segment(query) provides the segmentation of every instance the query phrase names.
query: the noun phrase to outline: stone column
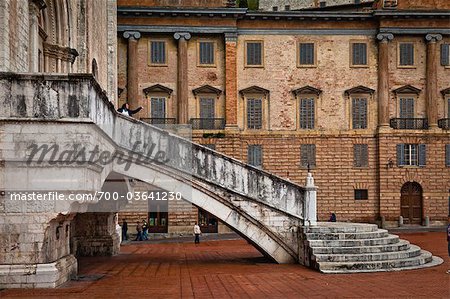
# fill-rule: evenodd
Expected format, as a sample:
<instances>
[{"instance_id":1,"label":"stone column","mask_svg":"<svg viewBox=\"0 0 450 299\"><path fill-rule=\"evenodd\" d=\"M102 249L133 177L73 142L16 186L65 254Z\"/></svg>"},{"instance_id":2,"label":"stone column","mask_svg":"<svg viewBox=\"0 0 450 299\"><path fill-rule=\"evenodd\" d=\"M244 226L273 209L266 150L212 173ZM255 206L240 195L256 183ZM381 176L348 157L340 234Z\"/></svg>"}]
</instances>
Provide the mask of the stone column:
<instances>
[{"instance_id":1,"label":"stone column","mask_svg":"<svg viewBox=\"0 0 450 299\"><path fill-rule=\"evenodd\" d=\"M132 31L126 31L122 34L124 38L128 39L127 64L127 102L130 106L130 109L136 109L140 106L140 102L138 97L139 93L138 88L138 50L137 52L138 45L138 41L141 36L140 32Z\"/></svg>"},{"instance_id":2,"label":"stone column","mask_svg":"<svg viewBox=\"0 0 450 299\"><path fill-rule=\"evenodd\" d=\"M394 38L393 34L389 33L381 33L376 36L379 41L378 52L378 114L378 124L379 128L384 127L389 127L389 41Z\"/></svg>"},{"instance_id":3,"label":"stone column","mask_svg":"<svg viewBox=\"0 0 450 299\"><path fill-rule=\"evenodd\" d=\"M437 99L438 99L437 76L438 57L437 46L437 41L442 40L442 35L438 34L427 34L425 38L427 42L427 48L426 71L426 109L427 113L428 121L430 128L437 128L438 116L438 104Z\"/></svg>"},{"instance_id":4,"label":"stone column","mask_svg":"<svg viewBox=\"0 0 450 299\"><path fill-rule=\"evenodd\" d=\"M177 76L177 116L179 124L187 124L189 120L188 119L188 63L187 42L191 37L190 33L184 32L178 32L174 34L174 38L178 41L178 54L177 67L178 71Z\"/></svg>"},{"instance_id":5,"label":"stone column","mask_svg":"<svg viewBox=\"0 0 450 299\"><path fill-rule=\"evenodd\" d=\"M237 61L237 33L225 33L225 61L226 65L225 69L226 87L225 98L225 113L226 127L232 129L237 128Z\"/></svg>"}]
</instances>

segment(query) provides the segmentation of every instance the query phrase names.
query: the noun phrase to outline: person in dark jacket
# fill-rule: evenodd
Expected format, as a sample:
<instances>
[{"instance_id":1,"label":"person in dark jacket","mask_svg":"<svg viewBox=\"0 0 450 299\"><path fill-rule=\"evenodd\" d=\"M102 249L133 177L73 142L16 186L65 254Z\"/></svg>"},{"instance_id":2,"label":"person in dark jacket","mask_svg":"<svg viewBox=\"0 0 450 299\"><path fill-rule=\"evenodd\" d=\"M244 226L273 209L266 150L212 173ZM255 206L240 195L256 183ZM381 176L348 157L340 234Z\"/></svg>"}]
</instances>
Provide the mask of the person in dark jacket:
<instances>
[{"instance_id":1,"label":"person in dark jacket","mask_svg":"<svg viewBox=\"0 0 450 299\"><path fill-rule=\"evenodd\" d=\"M336 222L336 217L335 213L331 213L329 220L329 222Z\"/></svg>"},{"instance_id":2,"label":"person in dark jacket","mask_svg":"<svg viewBox=\"0 0 450 299\"><path fill-rule=\"evenodd\" d=\"M144 108L141 106L138 108L134 110L130 110L129 105L130 104L126 103L122 105L122 107L117 110L118 112L131 117L132 115L137 113Z\"/></svg>"},{"instance_id":3,"label":"person in dark jacket","mask_svg":"<svg viewBox=\"0 0 450 299\"><path fill-rule=\"evenodd\" d=\"M122 241L128 240L127 233L128 229L128 225L126 219L123 219L122 230Z\"/></svg>"}]
</instances>

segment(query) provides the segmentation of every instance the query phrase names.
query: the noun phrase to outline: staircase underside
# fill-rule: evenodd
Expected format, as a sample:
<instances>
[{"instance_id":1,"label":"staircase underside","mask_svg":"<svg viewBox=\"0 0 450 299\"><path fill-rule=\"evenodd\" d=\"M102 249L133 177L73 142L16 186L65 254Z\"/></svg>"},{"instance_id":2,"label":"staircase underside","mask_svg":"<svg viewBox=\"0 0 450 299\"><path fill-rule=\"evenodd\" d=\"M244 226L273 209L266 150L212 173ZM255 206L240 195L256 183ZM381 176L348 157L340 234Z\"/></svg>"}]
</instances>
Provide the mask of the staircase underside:
<instances>
[{"instance_id":1,"label":"staircase underside","mask_svg":"<svg viewBox=\"0 0 450 299\"><path fill-rule=\"evenodd\" d=\"M311 256L311 266L323 273L350 273L373 272L396 271L425 268L441 264L444 261L439 257L433 256L430 252L423 250L419 247L399 238L398 236L389 234L387 230L380 229L374 224L343 223L321 222L314 226L304 228L305 235Z\"/></svg>"}]
</instances>

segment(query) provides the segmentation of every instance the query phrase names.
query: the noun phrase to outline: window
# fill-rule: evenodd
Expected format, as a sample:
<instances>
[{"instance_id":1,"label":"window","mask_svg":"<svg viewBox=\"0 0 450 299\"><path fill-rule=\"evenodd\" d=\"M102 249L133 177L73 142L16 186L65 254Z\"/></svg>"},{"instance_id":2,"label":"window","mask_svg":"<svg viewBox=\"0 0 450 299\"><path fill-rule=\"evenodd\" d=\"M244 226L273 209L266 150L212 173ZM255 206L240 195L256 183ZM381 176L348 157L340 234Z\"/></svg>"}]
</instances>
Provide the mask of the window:
<instances>
[{"instance_id":1,"label":"window","mask_svg":"<svg viewBox=\"0 0 450 299\"><path fill-rule=\"evenodd\" d=\"M446 43L442 43L444 44L441 44L441 65L444 66L450 66L450 44Z\"/></svg>"},{"instance_id":2,"label":"window","mask_svg":"<svg viewBox=\"0 0 450 299\"><path fill-rule=\"evenodd\" d=\"M445 147L445 165L448 167L450 167L450 144L446 144Z\"/></svg>"},{"instance_id":3,"label":"window","mask_svg":"<svg viewBox=\"0 0 450 299\"><path fill-rule=\"evenodd\" d=\"M414 118L414 98L400 98L399 107L400 111L399 116L401 118Z\"/></svg>"},{"instance_id":4,"label":"window","mask_svg":"<svg viewBox=\"0 0 450 299\"><path fill-rule=\"evenodd\" d=\"M314 43L299 43L299 66L314 66L315 64L315 50Z\"/></svg>"},{"instance_id":5,"label":"window","mask_svg":"<svg viewBox=\"0 0 450 299\"><path fill-rule=\"evenodd\" d=\"M285 11L290 11L290 5L285 5Z\"/></svg>"},{"instance_id":6,"label":"window","mask_svg":"<svg viewBox=\"0 0 450 299\"><path fill-rule=\"evenodd\" d=\"M216 150L216 145L214 144L200 144L203 146L213 150Z\"/></svg>"},{"instance_id":7,"label":"window","mask_svg":"<svg viewBox=\"0 0 450 299\"><path fill-rule=\"evenodd\" d=\"M198 43L199 63L201 65L214 65L215 63L215 46L214 42L208 42L202 41Z\"/></svg>"},{"instance_id":8,"label":"window","mask_svg":"<svg viewBox=\"0 0 450 299\"><path fill-rule=\"evenodd\" d=\"M200 98L200 118L205 119L214 118L215 116L215 102L214 98Z\"/></svg>"},{"instance_id":9,"label":"window","mask_svg":"<svg viewBox=\"0 0 450 299\"><path fill-rule=\"evenodd\" d=\"M366 189L355 189L354 192L354 199L357 200L368 200L368 190Z\"/></svg>"},{"instance_id":10,"label":"window","mask_svg":"<svg viewBox=\"0 0 450 299\"><path fill-rule=\"evenodd\" d=\"M301 151L300 160L300 166L303 168L308 168L308 166L311 168L315 168L316 164L316 146L313 144L303 144L300 149Z\"/></svg>"},{"instance_id":11,"label":"window","mask_svg":"<svg viewBox=\"0 0 450 299\"><path fill-rule=\"evenodd\" d=\"M166 43L163 41L151 41L150 44L151 51L150 56L150 60L151 64L158 64L165 65L166 63Z\"/></svg>"},{"instance_id":12,"label":"window","mask_svg":"<svg viewBox=\"0 0 450 299\"><path fill-rule=\"evenodd\" d=\"M262 66L263 64L263 43L258 41L249 41L245 43L246 47L246 66Z\"/></svg>"},{"instance_id":13,"label":"window","mask_svg":"<svg viewBox=\"0 0 450 299\"><path fill-rule=\"evenodd\" d=\"M354 156L354 167L368 167L368 145L366 144L356 144L353 146Z\"/></svg>"},{"instance_id":14,"label":"window","mask_svg":"<svg viewBox=\"0 0 450 299\"><path fill-rule=\"evenodd\" d=\"M448 98L447 101L447 118L450 118L450 98Z\"/></svg>"},{"instance_id":15,"label":"window","mask_svg":"<svg viewBox=\"0 0 450 299\"><path fill-rule=\"evenodd\" d=\"M152 97L151 100L151 118L165 118L166 107L165 106L165 98L163 97Z\"/></svg>"},{"instance_id":16,"label":"window","mask_svg":"<svg viewBox=\"0 0 450 299\"><path fill-rule=\"evenodd\" d=\"M397 144L397 162L398 166L426 166L426 144Z\"/></svg>"},{"instance_id":17,"label":"window","mask_svg":"<svg viewBox=\"0 0 450 299\"><path fill-rule=\"evenodd\" d=\"M261 129L262 127L262 99L260 98L248 98L247 101L247 128L250 129Z\"/></svg>"},{"instance_id":18,"label":"window","mask_svg":"<svg viewBox=\"0 0 450 299\"><path fill-rule=\"evenodd\" d=\"M319 4L320 8L326 7L326 1L320 1Z\"/></svg>"},{"instance_id":19,"label":"window","mask_svg":"<svg viewBox=\"0 0 450 299\"><path fill-rule=\"evenodd\" d=\"M402 66L413 66L414 64L414 44L412 43L400 43L399 46L399 65Z\"/></svg>"},{"instance_id":20,"label":"window","mask_svg":"<svg viewBox=\"0 0 450 299\"><path fill-rule=\"evenodd\" d=\"M256 167L262 167L262 146L260 145L249 145L248 148L248 164L249 164Z\"/></svg>"},{"instance_id":21,"label":"window","mask_svg":"<svg viewBox=\"0 0 450 299\"><path fill-rule=\"evenodd\" d=\"M303 129L314 129L315 113L315 103L314 98L301 98L300 101L300 128Z\"/></svg>"},{"instance_id":22,"label":"window","mask_svg":"<svg viewBox=\"0 0 450 299\"><path fill-rule=\"evenodd\" d=\"M351 49L352 61L352 66L366 66L367 64L367 44L365 43L352 43Z\"/></svg>"},{"instance_id":23,"label":"window","mask_svg":"<svg viewBox=\"0 0 450 299\"><path fill-rule=\"evenodd\" d=\"M366 129L367 127L367 98L352 98L352 128L355 129Z\"/></svg>"}]
</instances>

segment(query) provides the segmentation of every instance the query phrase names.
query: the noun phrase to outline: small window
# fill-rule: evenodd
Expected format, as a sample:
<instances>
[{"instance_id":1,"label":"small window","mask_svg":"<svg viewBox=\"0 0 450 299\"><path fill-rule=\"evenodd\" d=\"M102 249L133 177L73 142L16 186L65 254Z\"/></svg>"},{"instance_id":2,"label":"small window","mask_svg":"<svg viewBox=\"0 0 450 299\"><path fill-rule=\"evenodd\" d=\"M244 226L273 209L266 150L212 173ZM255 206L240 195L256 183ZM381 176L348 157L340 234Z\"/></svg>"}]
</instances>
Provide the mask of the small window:
<instances>
[{"instance_id":1,"label":"small window","mask_svg":"<svg viewBox=\"0 0 450 299\"><path fill-rule=\"evenodd\" d=\"M151 100L151 118L153 118L160 119L165 118L165 98L163 97L152 97Z\"/></svg>"},{"instance_id":2,"label":"small window","mask_svg":"<svg viewBox=\"0 0 450 299\"><path fill-rule=\"evenodd\" d=\"M285 5L285 11L290 11L290 5Z\"/></svg>"},{"instance_id":3,"label":"small window","mask_svg":"<svg viewBox=\"0 0 450 299\"><path fill-rule=\"evenodd\" d=\"M354 196L355 200L368 200L368 190L366 189L355 189L354 192Z\"/></svg>"},{"instance_id":4,"label":"small window","mask_svg":"<svg viewBox=\"0 0 450 299\"><path fill-rule=\"evenodd\" d=\"M263 46L262 42L253 41L249 41L247 42L246 43L246 66L262 66L263 64L263 56L262 58L263 52Z\"/></svg>"},{"instance_id":5,"label":"small window","mask_svg":"<svg viewBox=\"0 0 450 299\"><path fill-rule=\"evenodd\" d=\"M444 44L441 44L441 65L444 66L450 66L450 44L446 43L442 43Z\"/></svg>"},{"instance_id":6,"label":"small window","mask_svg":"<svg viewBox=\"0 0 450 299\"><path fill-rule=\"evenodd\" d=\"M445 147L445 165L448 167L450 167L450 144L446 144Z\"/></svg>"},{"instance_id":7,"label":"small window","mask_svg":"<svg viewBox=\"0 0 450 299\"><path fill-rule=\"evenodd\" d=\"M326 1L320 1L319 4L320 7L322 8L326 7Z\"/></svg>"},{"instance_id":8,"label":"small window","mask_svg":"<svg viewBox=\"0 0 450 299\"><path fill-rule=\"evenodd\" d=\"M367 99L365 98L352 98L352 128L355 129L366 129L367 127Z\"/></svg>"},{"instance_id":9,"label":"small window","mask_svg":"<svg viewBox=\"0 0 450 299\"><path fill-rule=\"evenodd\" d=\"M366 66L367 64L367 44L365 43L352 43L352 65L355 66Z\"/></svg>"},{"instance_id":10,"label":"small window","mask_svg":"<svg viewBox=\"0 0 450 299\"><path fill-rule=\"evenodd\" d=\"M215 63L215 55L214 42L199 42L199 64L202 65L214 65Z\"/></svg>"},{"instance_id":11,"label":"small window","mask_svg":"<svg viewBox=\"0 0 450 299\"><path fill-rule=\"evenodd\" d=\"M300 128L303 129L314 129L315 115L315 103L314 98L301 98L300 101Z\"/></svg>"},{"instance_id":12,"label":"small window","mask_svg":"<svg viewBox=\"0 0 450 299\"><path fill-rule=\"evenodd\" d=\"M412 43L400 43L399 48L399 65L402 66L413 66L414 64L414 44Z\"/></svg>"},{"instance_id":13,"label":"small window","mask_svg":"<svg viewBox=\"0 0 450 299\"><path fill-rule=\"evenodd\" d=\"M301 153L300 158L300 166L303 168L315 168L316 166L316 148L315 144L302 144L300 149Z\"/></svg>"},{"instance_id":14,"label":"small window","mask_svg":"<svg viewBox=\"0 0 450 299\"><path fill-rule=\"evenodd\" d=\"M166 64L166 43L163 41L152 41L150 42L151 46L151 52L150 54L151 64Z\"/></svg>"},{"instance_id":15,"label":"small window","mask_svg":"<svg viewBox=\"0 0 450 299\"><path fill-rule=\"evenodd\" d=\"M368 167L368 145L366 144L356 144L353 146L354 156L354 167L362 168L367 167Z\"/></svg>"},{"instance_id":16,"label":"small window","mask_svg":"<svg viewBox=\"0 0 450 299\"><path fill-rule=\"evenodd\" d=\"M315 64L315 56L314 43L300 43L299 46L299 65L302 66L314 66Z\"/></svg>"},{"instance_id":17,"label":"small window","mask_svg":"<svg viewBox=\"0 0 450 299\"><path fill-rule=\"evenodd\" d=\"M213 150L216 150L216 145L214 144L202 144L202 146L206 147Z\"/></svg>"},{"instance_id":18,"label":"small window","mask_svg":"<svg viewBox=\"0 0 450 299\"><path fill-rule=\"evenodd\" d=\"M262 146L260 145L249 145L248 148L248 164L252 165L253 166L261 168L262 166Z\"/></svg>"},{"instance_id":19,"label":"small window","mask_svg":"<svg viewBox=\"0 0 450 299\"><path fill-rule=\"evenodd\" d=\"M399 101L400 107L400 112L399 117L402 118L414 118L414 98L400 98L400 103Z\"/></svg>"},{"instance_id":20,"label":"small window","mask_svg":"<svg viewBox=\"0 0 450 299\"><path fill-rule=\"evenodd\" d=\"M278 6L273 6L272 10L273 8L273 11L278 11Z\"/></svg>"},{"instance_id":21,"label":"small window","mask_svg":"<svg viewBox=\"0 0 450 299\"><path fill-rule=\"evenodd\" d=\"M398 166L426 166L426 144L397 144L397 162Z\"/></svg>"},{"instance_id":22,"label":"small window","mask_svg":"<svg viewBox=\"0 0 450 299\"><path fill-rule=\"evenodd\" d=\"M247 101L247 128L250 129L262 129L262 99L258 98L248 98Z\"/></svg>"}]
</instances>

